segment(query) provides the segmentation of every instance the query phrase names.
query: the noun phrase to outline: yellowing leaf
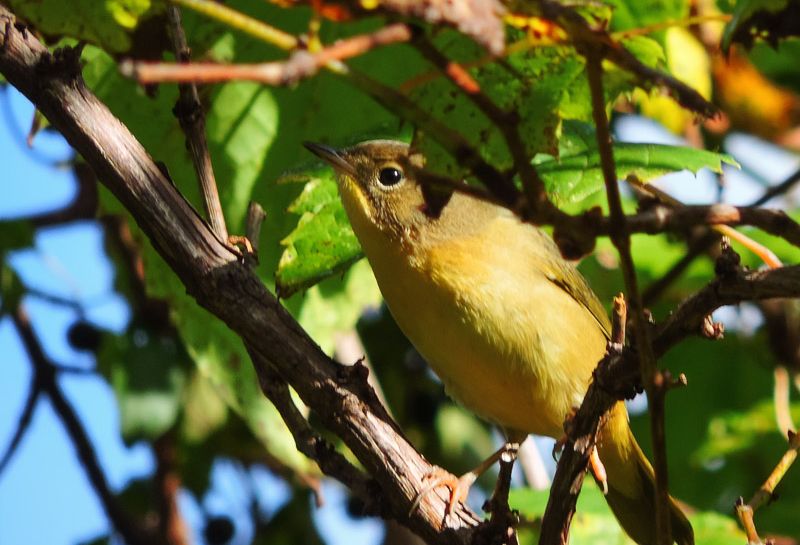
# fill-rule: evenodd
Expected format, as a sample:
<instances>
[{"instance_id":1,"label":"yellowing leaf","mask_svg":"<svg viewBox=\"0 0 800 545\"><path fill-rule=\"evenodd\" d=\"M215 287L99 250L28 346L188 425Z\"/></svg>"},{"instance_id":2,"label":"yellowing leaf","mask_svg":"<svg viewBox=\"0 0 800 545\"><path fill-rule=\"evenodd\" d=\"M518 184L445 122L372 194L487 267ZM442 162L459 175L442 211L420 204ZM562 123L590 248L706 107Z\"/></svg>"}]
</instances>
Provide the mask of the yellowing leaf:
<instances>
[{"instance_id":1,"label":"yellowing leaf","mask_svg":"<svg viewBox=\"0 0 800 545\"><path fill-rule=\"evenodd\" d=\"M678 79L690 85L706 98L710 98L712 87L710 72L710 61L705 48L694 36L685 29L680 27L673 27L666 31L665 42L667 66L670 72ZM643 114L658 121L672 132L682 134L689 123L693 122L693 114L680 106L670 97L661 93L650 95L641 90L637 90L634 95L635 99L639 104Z\"/></svg>"}]
</instances>

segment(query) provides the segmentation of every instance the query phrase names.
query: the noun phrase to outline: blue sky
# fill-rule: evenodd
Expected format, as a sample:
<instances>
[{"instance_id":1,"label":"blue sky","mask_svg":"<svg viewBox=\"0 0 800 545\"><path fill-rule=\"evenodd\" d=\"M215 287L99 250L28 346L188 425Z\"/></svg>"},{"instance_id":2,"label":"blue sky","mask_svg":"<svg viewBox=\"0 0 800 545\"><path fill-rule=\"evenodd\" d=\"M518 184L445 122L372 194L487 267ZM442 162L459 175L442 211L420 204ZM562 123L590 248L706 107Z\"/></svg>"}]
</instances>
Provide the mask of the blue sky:
<instances>
[{"instance_id":1,"label":"blue sky","mask_svg":"<svg viewBox=\"0 0 800 545\"><path fill-rule=\"evenodd\" d=\"M32 423L12 461L0 477L0 545L39 543L69 545L108 533L109 527L100 505L86 479L61 424L46 399L39 402ZM29 288L79 302L89 320L101 328L120 333L130 319L126 302L112 290L113 270L103 253L101 232L92 221L39 230L34 248L14 253L11 263ZM69 169L61 166L73 153L59 135L49 132L38 134L33 151L23 143L32 115L32 106L8 85L0 91L0 156L4 174L0 179L0 220L61 208L74 196L75 186ZM131 479L151 474L153 467L152 453L147 445L124 446L120 438L117 407L110 387L99 377L75 374L62 376L61 384L92 439L102 466L113 489L119 491ZM247 506L241 490L254 484L262 511L273 514L288 497L288 487L264 469L246 470L231 461L221 460L214 466L211 492L199 500L187 492L181 495L182 511L196 532L200 529L204 513L227 513L239 522L247 519ZM0 352L3 356L3 379L0 383L0 451L4 450L11 437L30 385L32 368L8 318L0 320ZM95 364L92 356L73 350L66 341L66 328L78 318L78 311L31 296L24 300L35 328L49 356L58 363L89 369ZM345 492L337 483L327 482L324 491L328 504L314 515L316 525L329 543L378 544L382 535L381 525L373 520L352 521L345 513ZM728 150L747 166L774 183L798 167L798 157L746 136L728 138ZM708 174L696 179L686 174L674 174L661 183L685 202L709 202L715 198L714 179ZM651 122L630 117L617 124L618 137L631 141L681 143L678 139ZM726 199L737 204L750 201L763 191L763 187L743 173L729 172ZM253 532L246 524L240 524L232 543L247 544Z\"/></svg>"},{"instance_id":2,"label":"blue sky","mask_svg":"<svg viewBox=\"0 0 800 545\"><path fill-rule=\"evenodd\" d=\"M76 457L71 443L47 399L39 401L30 427L6 470L0 476L0 545L30 544L70 545L108 534L109 523ZM130 317L125 300L113 291L113 268L104 253L101 232L93 221L83 221L38 231L33 248L13 253L10 262L27 287L34 291L76 301L84 309L86 319L102 329L118 333L124 330ZM73 153L61 136L51 131L39 133L31 150L24 143L32 117L33 105L8 85L0 90L0 161L4 173L0 182L0 220L22 217L63 207L75 196L75 184L70 170L65 165ZM90 374L62 375L61 384L87 431L112 490L121 491L130 480L152 474L154 464L150 448L143 443L128 448L121 442L118 412L113 392L105 380ZM186 491L180 495L181 510L194 531L195 543L201 543L204 513L230 515L238 526L231 545L249 543L253 533L249 525L249 498L240 491L254 489L262 512L271 516L287 499L290 490L283 481L261 468L246 469L230 460L219 460L212 470L212 486L207 495L199 500ZM9 444L28 393L31 379L31 365L9 319L0 319L0 353L3 357L3 379L0 383L0 453ZM94 356L74 350L67 341L67 328L80 316L75 309L50 303L33 295L24 299L34 327L48 355L59 364L86 369L94 368ZM315 514L315 524L328 543L369 544L380 542L383 526L375 520L351 520L346 513L346 494L339 484L326 481L323 488L327 504Z\"/></svg>"}]
</instances>

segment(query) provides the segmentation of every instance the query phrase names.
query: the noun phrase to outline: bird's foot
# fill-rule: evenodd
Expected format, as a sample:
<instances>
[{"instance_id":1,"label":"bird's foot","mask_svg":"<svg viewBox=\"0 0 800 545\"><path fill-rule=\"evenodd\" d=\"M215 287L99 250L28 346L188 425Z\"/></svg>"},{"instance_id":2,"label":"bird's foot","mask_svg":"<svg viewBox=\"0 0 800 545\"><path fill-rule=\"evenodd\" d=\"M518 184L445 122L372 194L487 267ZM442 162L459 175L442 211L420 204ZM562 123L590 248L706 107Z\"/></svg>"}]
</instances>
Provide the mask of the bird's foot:
<instances>
[{"instance_id":1,"label":"bird's foot","mask_svg":"<svg viewBox=\"0 0 800 545\"><path fill-rule=\"evenodd\" d=\"M467 498L469 490L479 475L472 471L460 476L459 478L440 467L435 466L432 470L423 477L422 481L425 486L416 496L413 501L409 511L409 517L415 512L424 496L436 489L442 486L449 488L450 494L446 504L445 517L451 514L457 503L464 503Z\"/></svg>"}]
</instances>

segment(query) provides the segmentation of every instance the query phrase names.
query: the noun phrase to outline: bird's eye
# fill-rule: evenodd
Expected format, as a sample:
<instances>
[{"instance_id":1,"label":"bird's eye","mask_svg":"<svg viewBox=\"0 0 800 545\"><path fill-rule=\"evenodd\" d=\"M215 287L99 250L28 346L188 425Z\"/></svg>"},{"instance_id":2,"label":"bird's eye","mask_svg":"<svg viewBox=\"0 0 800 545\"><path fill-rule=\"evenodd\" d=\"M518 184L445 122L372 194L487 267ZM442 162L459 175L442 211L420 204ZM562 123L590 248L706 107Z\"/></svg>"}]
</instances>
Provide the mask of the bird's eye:
<instances>
[{"instance_id":1,"label":"bird's eye","mask_svg":"<svg viewBox=\"0 0 800 545\"><path fill-rule=\"evenodd\" d=\"M380 170L378 177L378 180L380 184L386 187L390 187L395 185L399 183L403 180L403 174L401 170L395 167L385 167Z\"/></svg>"}]
</instances>

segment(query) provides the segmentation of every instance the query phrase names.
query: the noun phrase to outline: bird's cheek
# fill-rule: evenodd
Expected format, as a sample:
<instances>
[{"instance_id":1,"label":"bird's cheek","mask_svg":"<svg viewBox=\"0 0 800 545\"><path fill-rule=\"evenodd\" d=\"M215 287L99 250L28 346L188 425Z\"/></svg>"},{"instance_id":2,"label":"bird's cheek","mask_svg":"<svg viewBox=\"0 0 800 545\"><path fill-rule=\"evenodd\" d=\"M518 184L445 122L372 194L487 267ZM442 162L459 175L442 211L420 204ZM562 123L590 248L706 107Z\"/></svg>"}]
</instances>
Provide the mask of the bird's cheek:
<instances>
[{"instance_id":1,"label":"bird's cheek","mask_svg":"<svg viewBox=\"0 0 800 545\"><path fill-rule=\"evenodd\" d=\"M364 230L374 227L374 215L371 203L361 187L351 178L347 176L341 176L338 181L339 193L351 224L357 235Z\"/></svg>"}]
</instances>

